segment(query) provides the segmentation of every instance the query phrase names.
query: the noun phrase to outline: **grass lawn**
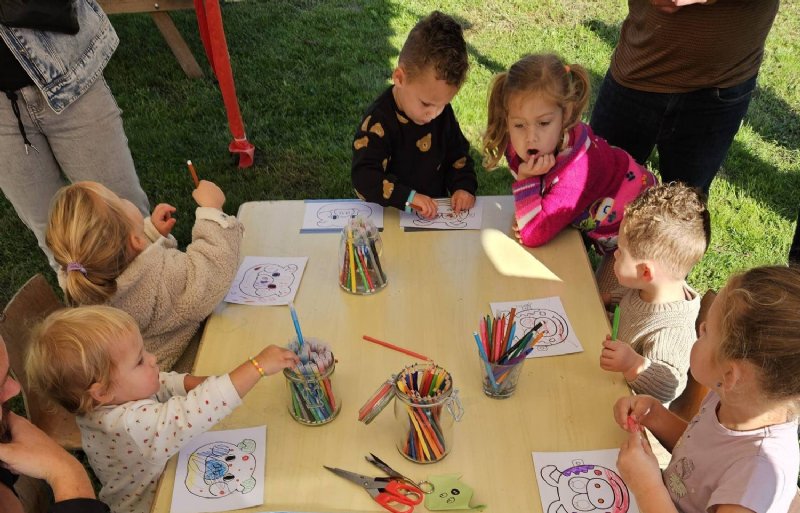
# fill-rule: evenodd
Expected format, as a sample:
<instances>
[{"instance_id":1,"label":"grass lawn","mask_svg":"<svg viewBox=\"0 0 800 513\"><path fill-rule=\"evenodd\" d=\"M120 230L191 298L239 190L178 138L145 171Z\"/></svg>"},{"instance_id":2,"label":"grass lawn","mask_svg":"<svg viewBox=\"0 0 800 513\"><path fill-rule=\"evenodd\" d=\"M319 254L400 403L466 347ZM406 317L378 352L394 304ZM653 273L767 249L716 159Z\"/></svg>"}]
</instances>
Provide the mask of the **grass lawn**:
<instances>
[{"instance_id":1,"label":"grass lawn","mask_svg":"<svg viewBox=\"0 0 800 513\"><path fill-rule=\"evenodd\" d=\"M260 0L223 4L223 14L240 103L249 138L260 149L257 163L247 170L236 169L226 149L230 139L220 95L203 55L192 12L176 12L173 17L207 74L206 79L186 79L148 15L119 15L111 18L122 42L105 73L124 115L125 127L139 175L152 204L168 201L179 208L179 222L174 235L184 244L189 242L193 206L184 160L191 157L203 177L217 182L227 194L226 211L235 213L240 203L251 200L352 197L349 174L352 136L364 108L386 87L402 41L414 22L432 9L432 3L413 0L390 2L383 0ZM800 67L800 3L784 2L769 39L755 99L722 169L712 187L710 205L713 216L713 245L689 279L698 290L720 287L731 272L762 264L785 263L800 197L800 89L792 78ZM464 23L472 67L467 82L453 103L463 129L473 146L474 156L480 162L478 147L485 120L486 91L490 78L527 52L554 51L590 69L595 88L605 72L626 9L625 2L577 1L482 1L450 0L436 5ZM0 306L4 305L16 289L37 271L54 278L30 233L2 197L0 235ZM480 194L509 194L511 178L504 170L488 173L479 168Z\"/></svg>"}]
</instances>

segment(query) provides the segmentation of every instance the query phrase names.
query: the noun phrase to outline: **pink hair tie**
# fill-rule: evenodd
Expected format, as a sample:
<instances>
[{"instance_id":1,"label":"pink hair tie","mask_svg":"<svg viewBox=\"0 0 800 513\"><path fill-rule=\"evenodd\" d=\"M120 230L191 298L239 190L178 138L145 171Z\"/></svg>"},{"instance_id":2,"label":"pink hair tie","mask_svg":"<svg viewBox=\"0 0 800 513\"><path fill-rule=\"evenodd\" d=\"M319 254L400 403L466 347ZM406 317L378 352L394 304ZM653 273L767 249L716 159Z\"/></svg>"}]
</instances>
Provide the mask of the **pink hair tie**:
<instances>
[{"instance_id":1,"label":"pink hair tie","mask_svg":"<svg viewBox=\"0 0 800 513\"><path fill-rule=\"evenodd\" d=\"M572 71L571 70L569 65L565 65L564 68L566 73L568 74Z\"/></svg>"},{"instance_id":2,"label":"pink hair tie","mask_svg":"<svg viewBox=\"0 0 800 513\"><path fill-rule=\"evenodd\" d=\"M76 271L80 272L81 273L85 276L87 275L87 272L85 268L80 263L76 262L71 262L67 264L67 272Z\"/></svg>"}]
</instances>

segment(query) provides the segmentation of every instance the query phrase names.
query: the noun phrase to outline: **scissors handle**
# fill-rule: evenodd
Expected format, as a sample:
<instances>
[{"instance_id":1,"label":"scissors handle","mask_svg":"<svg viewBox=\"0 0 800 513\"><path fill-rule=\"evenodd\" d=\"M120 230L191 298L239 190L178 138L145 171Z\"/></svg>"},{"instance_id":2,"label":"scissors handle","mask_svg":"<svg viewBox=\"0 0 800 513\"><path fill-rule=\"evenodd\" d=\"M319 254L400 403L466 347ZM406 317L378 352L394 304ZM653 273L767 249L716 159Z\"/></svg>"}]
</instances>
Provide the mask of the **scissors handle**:
<instances>
[{"instance_id":1,"label":"scissors handle","mask_svg":"<svg viewBox=\"0 0 800 513\"><path fill-rule=\"evenodd\" d=\"M389 511L393 513L410 513L414 511L414 505L419 503L410 503L411 501L404 495L397 495L386 492L380 492L373 498L376 502Z\"/></svg>"}]
</instances>

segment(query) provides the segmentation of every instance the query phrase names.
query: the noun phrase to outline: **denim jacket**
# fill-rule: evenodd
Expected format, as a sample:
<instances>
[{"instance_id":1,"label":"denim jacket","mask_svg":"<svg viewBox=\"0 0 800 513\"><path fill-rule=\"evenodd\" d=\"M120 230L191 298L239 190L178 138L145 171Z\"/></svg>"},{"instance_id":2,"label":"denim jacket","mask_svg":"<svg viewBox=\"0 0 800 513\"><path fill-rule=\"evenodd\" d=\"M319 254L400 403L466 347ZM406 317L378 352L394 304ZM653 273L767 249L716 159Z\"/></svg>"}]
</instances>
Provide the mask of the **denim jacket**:
<instances>
[{"instance_id":1,"label":"denim jacket","mask_svg":"<svg viewBox=\"0 0 800 513\"><path fill-rule=\"evenodd\" d=\"M0 37L7 45L41 92L52 109L57 113L61 112L90 88L97 79L102 76L102 72L118 44L119 39L105 14L95 0L75 0L80 32L74 35L18 28L11 28L0 24Z\"/></svg>"}]
</instances>

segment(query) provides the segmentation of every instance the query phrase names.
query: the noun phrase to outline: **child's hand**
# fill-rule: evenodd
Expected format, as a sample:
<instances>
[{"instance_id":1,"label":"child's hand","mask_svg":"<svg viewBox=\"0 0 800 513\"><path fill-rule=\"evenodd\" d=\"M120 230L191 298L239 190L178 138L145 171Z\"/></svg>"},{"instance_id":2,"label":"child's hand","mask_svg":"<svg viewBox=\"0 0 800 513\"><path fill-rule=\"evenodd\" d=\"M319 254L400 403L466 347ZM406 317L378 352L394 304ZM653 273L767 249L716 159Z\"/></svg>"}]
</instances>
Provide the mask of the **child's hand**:
<instances>
[{"instance_id":1,"label":"child's hand","mask_svg":"<svg viewBox=\"0 0 800 513\"><path fill-rule=\"evenodd\" d=\"M612 340L608 334L603 342L603 347L600 357L600 365L602 369L614 372L626 372L640 364L641 356L636 353L629 344L616 340Z\"/></svg>"},{"instance_id":2,"label":"child's hand","mask_svg":"<svg viewBox=\"0 0 800 513\"><path fill-rule=\"evenodd\" d=\"M473 207L475 203L475 196L468 192L464 190L458 190L451 196L451 206L454 212L458 213L463 210L467 210Z\"/></svg>"},{"instance_id":3,"label":"child's hand","mask_svg":"<svg viewBox=\"0 0 800 513\"><path fill-rule=\"evenodd\" d=\"M193 190L192 195L198 205L202 207L209 207L219 209L221 210L225 200L225 196L222 190L217 185L212 182L204 180L201 180L197 188Z\"/></svg>"},{"instance_id":4,"label":"child's hand","mask_svg":"<svg viewBox=\"0 0 800 513\"><path fill-rule=\"evenodd\" d=\"M151 222L159 233L164 237L168 237L172 229L176 223L176 219L172 217L172 214L176 212L176 208L166 203L161 203L154 208L151 217Z\"/></svg>"},{"instance_id":5,"label":"child's hand","mask_svg":"<svg viewBox=\"0 0 800 513\"><path fill-rule=\"evenodd\" d=\"M295 353L288 349L279 347L275 345L269 345L260 352L255 358L259 363L264 371L265 375L271 375L281 371L281 370L295 366L300 363L300 359Z\"/></svg>"},{"instance_id":6,"label":"child's hand","mask_svg":"<svg viewBox=\"0 0 800 513\"><path fill-rule=\"evenodd\" d=\"M637 497L641 497L645 494L664 487L657 459L653 453L645 433L636 429L630 432L627 440L623 442L618 456L617 467L624 481Z\"/></svg>"},{"instance_id":7,"label":"child's hand","mask_svg":"<svg viewBox=\"0 0 800 513\"><path fill-rule=\"evenodd\" d=\"M436 215L438 210L437 203L430 197L420 193L416 193L411 203L412 207L416 209L424 217L430 219L434 218Z\"/></svg>"},{"instance_id":8,"label":"child's hand","mask_svg":"<svg viewBox=\"0 0 800 513\"><path fill-rule=\"evenodd\" d=\"M515 217L512 221L512 231L514 236L519 244L523 244L522 238L516 218Z\"/></svg>"},{"instance_id":9,"label":"child's hand","mask_svg":"<svg viewBox=\"0 0 800 513\"><path fill-rule=\"evenodd\" d=\"M641 427L647 427L648 416L656 409L664 407L656 399L648 395L634 395L623 397L617 400L613 408L614 419L622 429L630 432L639 431Z\"/></svg>"},{"instance_id":10,"label":"child's hand","mask_svg":"<svg viewBox=\"0 0 800 513\"><path fill-rule=\"evenodd\" d=\"M520 180L545 174L555 165L555 156L551 153L532 157L520 164L518 170L518 179Z\"/></svg>"}]
</instances>

